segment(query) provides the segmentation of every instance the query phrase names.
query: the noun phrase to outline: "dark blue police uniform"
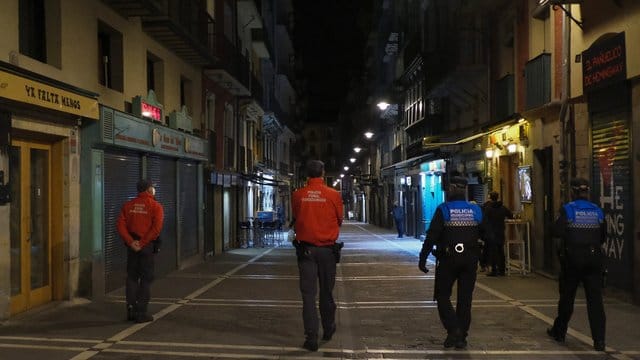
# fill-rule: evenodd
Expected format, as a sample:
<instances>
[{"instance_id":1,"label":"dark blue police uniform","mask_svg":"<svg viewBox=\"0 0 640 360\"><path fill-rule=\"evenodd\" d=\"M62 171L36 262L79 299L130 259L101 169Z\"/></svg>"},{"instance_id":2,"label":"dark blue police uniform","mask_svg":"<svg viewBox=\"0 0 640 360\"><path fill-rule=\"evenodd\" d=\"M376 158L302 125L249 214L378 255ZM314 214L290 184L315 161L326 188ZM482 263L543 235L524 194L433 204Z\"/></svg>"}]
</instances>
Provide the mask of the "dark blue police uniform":
<instances>
[{"instance_id":1,"label":"dark blue police uniform","mask_svg":"<svg viewBox=\"0 0 640 360\"><path fill-rule=\"evenodd\" d=\"M466 347L466 339L471 321L471 310L473 290L475 286L477 265L479 258L478 238L489 242L490 235L480 207L465 200L466 178L453 178L451 182L450 200L437 207L420 254L419 269L427 273L426 260L434 245L436 246L435 255L437 260L435 280L434 298L437 302L439 317L448 334L444 344L446 348L454 346L459 349ZM451 302L452 286L457 280L457 302L455 310Z\"/></svg>"},{"instance_id":2,"label":"dark blue police uniform","mask_svg":"<svg viewBox=\"0 0 640 360\"><path fill-rule=\"evenodd\" d=\"M582 193L576 193L575 200L564 205L561 209L560 214L554 225L554 235L562 240L559 252L561 271L559 279L559 290L558 315L554 322L553 327L547 330L548 334L556 340L561 342L565 340L568 324L572 315L577 288L580 283L584 285L589 321L595 350L604 351L605 347L605 326L606 320L602 297L603 271L603 255L601 245L605 240L606 230L603 211L595 204L587 200L588 184L585 179L573 179L572 186L574 190Z\"/></svg>"}]
</instances>

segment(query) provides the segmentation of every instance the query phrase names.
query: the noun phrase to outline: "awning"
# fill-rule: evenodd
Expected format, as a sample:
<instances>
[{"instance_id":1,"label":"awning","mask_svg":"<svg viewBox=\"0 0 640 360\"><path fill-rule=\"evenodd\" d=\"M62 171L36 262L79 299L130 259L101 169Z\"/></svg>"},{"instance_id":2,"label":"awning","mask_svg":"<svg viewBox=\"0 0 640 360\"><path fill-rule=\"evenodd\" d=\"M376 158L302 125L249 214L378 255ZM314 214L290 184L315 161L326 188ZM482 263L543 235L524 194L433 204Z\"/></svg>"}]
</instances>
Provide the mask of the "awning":
<instances>
[{"instance_id":1,"label":"awning","mask_svg":"<svg viewBox=\"0 0 640 360\"><path fill-rule=\"evenodd\" d=\"M427 160L436 158L436 152L429 152L431 153L424 154L401 161L381 169L383 171L391 169L396 169L409 168L413 166L417 165Z\"/></svg>"},{"instance_id":2,"label":"awning","mask_svg":"<svg viewBox=\"0 0 640 360\"><path fill-rule=\"evenodd\" d=\"M422 149L431 149L438 148L443 146L460 145L465 143L482 137L490 133L488 132L481 132L455 141L443 142L429 142L425 139L423 139Z\"/></svg>"}]
</instances>

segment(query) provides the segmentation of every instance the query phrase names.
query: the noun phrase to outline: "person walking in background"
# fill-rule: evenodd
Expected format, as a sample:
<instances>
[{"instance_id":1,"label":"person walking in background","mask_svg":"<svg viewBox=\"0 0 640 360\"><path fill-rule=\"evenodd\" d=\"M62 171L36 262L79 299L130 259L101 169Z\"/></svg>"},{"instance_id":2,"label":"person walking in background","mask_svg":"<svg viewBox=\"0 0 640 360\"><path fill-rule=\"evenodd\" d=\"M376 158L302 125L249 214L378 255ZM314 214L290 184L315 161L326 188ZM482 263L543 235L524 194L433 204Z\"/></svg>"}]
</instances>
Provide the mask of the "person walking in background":
<instances>
[{"instance_id":1,"label":"person walking in background","mask_svg":"<svg viewBox=\"0 0 640 360\"><path fill-rule=\"evenodd\" d=\"M117 221L117 231L127 246L127 271L126 288L127 320L141 323L153 321L153 317L146 312L150 298L150 286L154 278L154 260L155 254L153 242L158 239L163 226L164 214L162 205L155 200L155 188L150 181L143 179L137 182L138 196L124 204Z\"/></svg>"},{"instance_id":2,"label":"person walking in background","mask_svg":"<svg viewBox=\"0 0 640 360\"><path fill-rule=\"evenodd\" d=\"M395 222L398 234L398 238L403 238L404 232L404 221L405 217L404 208L400 206L399 206L398 202L394 202L393 207L391 213Z\"/></svg>"},{"instance_id":3,"label":"person walking in background","mask_svg":"<svg viewBox=\"0 0 640 360\"><path fill-rule=\"evenodd\" d=\"M601 246L606 240L606 225L602 208L588 200L590 188L587 180L580 178L575 178L571 183L573 201L563 205L554 226L554 236L560 239L559 257L561 266L561 271L559 279L559 291L558 314L552 327L547 330L547 334L558 342L564 342L569 322L573 312L574 302L578 285L583 283L587 305L587 309L594 350L599 351L605 351L605 327L606 319L602 297L603 275L603 265L604 257Z\"/></svg>"},{"instance_id":4,"label":"person walking in background","mask_svg":"<svg viewBox=\"0 0 640 360\"><path fill-rule=\"evenodd\" d=\"M487 219L493 235L493 242L484 245L487 246L489 263L491 267L491 272L486 276L505 276L505 254L504 250L505 238L505 219L509 219L513 218L513 214L499 199L499 194L494 191L490 193L490 201L484 204L483 213Z\"/></svg>"},{"instance_id":5,"label":"person walking in background","mask_svg":"<svg viewBox=\"0 0 640 360\"><path fill-rule=\"evenodd\" d=\"M316 299L319 283L319 309L324 333L322 339L327 341L331 339L336 330L335 316L336 306L332 293L335 284L336 270L336 265L339 261L340 249L343 243L336 243L343 220L343 205L341 194L335 190L325 185L324 178L324 162L317 160L310 160L306 167L308 179L306 186L294 192L292 196L292 213L295 224L295 245L299 271L299 284L303 302L303 307L302 311L305 337L304 348L311 351L318 351L318 336L319 324L316 305Z\"/></svg>"},{"instance_id":6,"label":"person walking in background","mask_svg":"<svg viewBox=\"0 0 640 360\"><path fill-rule=\"evenodd\" d=\"M491 234L480 207L465 200L467 180L463 177L452 177L448 189L448 201L438 206L433 217L420 253L418 267L423 272L427 274L426 261L435 244L436 269L434 293L440 319L447 332L447 336L443 344L445 348L463 349L468 345L466 340L471 321L471 309L473 292L475 285L479 254L478 238L487 242L491 242ZM457 304L454 310L451 301L453 282L457 282Z\"/></svg>"}]
</instances>

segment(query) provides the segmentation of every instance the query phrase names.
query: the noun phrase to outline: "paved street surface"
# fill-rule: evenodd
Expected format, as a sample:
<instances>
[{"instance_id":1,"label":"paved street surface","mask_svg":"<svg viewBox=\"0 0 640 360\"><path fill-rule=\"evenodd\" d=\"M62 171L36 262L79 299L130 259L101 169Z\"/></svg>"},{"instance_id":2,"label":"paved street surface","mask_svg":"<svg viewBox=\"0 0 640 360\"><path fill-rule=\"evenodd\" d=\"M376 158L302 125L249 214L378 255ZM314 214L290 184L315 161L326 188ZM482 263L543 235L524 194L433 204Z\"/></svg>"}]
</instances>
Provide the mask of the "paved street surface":
<instances>
[{"instance_id":1,"label":"paved street surface","mask_svg":"<svg viewBox=\"0 0 640 360\"><path fill-rule=\"evenodd\" d=\"M417 268L417 256L422 242L412 238L396 239L392 231L365 224L349 223L343 226L341 240L345 242L335 292L338 304L337 319L338 330L331 341L321 342L319 351L314 353L302 349L303 335L297 269L293 247L287 244L276 248L238 249L215 257L207 262L172 274L153 283L151 308L156 320L145 324L126 323L123 290L109 295L104 302L75 301L56 304L12 319L0 324L0 359L74 359L116 360L152 359L369 359L640 359L640 312L638 307L612 296L607 296L605 303L607 314L607 353L593 352L583 294L579 293L571 329L565 344L558 344L547 337L545 330L553 320L557 295L557 282L534 274L492 278L479 274L474 296L472 323L467 350L444 350L442 343L445 336L432 298L433 288L433 271L424 276Z\"/></svg>"}]
</instances>

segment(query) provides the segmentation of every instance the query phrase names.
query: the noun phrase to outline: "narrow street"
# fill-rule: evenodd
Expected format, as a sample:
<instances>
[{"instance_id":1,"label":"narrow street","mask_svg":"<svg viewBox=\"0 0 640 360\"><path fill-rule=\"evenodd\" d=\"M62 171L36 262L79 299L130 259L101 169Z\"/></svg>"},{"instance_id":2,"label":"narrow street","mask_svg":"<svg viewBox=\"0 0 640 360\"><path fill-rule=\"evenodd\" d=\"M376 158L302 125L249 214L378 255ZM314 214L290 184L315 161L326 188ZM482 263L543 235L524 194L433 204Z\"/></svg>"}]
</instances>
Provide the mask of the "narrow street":
<instances>
[{"instance_id":1,"label":"narrow street","mask_svg":"<svg viewBox=\"0 0 640 360\"><path fill-rule=\"evenodd\" d=\"M593 352L583 294L580 290L566 344L558 344L547 337L545 330L553 319L557 297L557 282L534 274L492 278L479 274L474 296L472 323L467 351L444 350L442 343L445 336L432 297L434 270L424 276L417 268L417 256L422 242L413 238L397 239L391 231L365 224L347 222L342 229L341 241L345 241L335 292L338 305L336 334L330 342L320 342L319 352L311 353L301 348L303 335L297 270L293 248L287 244L274 248L256 248L233 250L196 266L173 273L153 284L151 309L156 321L138 325L126 321L123 291L110 294L104 301L60 303L12 318L0 325L0 359L74 359L250 359L327 359L444 359L640 359L640 345L636 324L640 323L638 307L609 296L605 299L607 315L607 353Z\"/></svg>"}]
</instances>

